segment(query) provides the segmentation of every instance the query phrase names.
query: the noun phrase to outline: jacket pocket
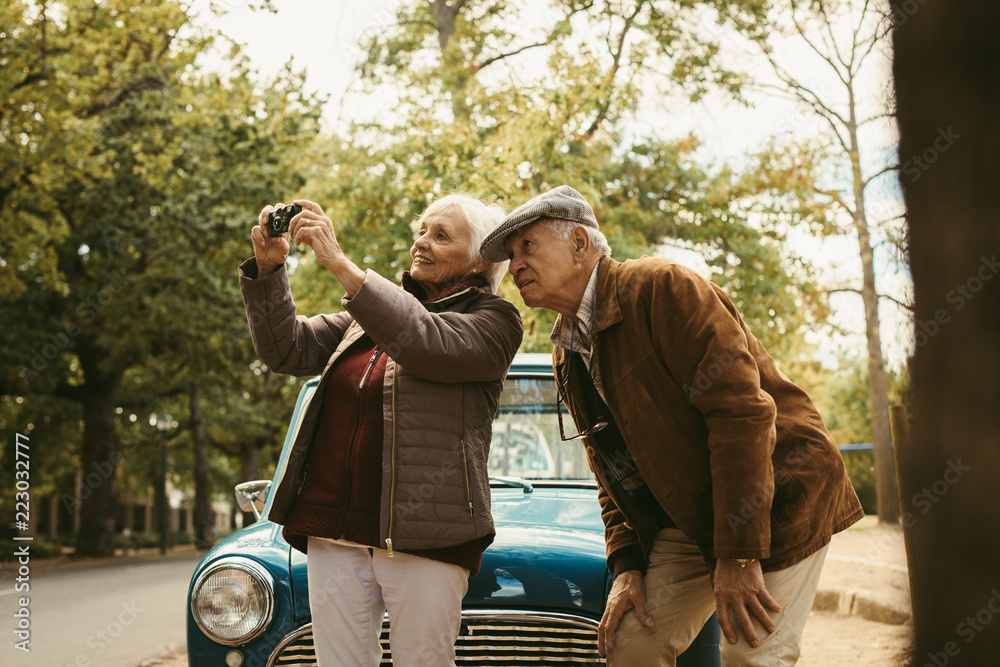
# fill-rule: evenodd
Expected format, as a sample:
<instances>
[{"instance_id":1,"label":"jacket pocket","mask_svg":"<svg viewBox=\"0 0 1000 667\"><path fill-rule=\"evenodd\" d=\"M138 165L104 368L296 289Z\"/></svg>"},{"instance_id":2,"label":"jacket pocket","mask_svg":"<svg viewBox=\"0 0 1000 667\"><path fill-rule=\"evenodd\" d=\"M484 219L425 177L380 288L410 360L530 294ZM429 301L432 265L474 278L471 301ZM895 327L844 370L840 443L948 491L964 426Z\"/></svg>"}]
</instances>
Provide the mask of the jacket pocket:
<instances>
[{"instance_id":1,"label":"jacket pocket","mask_svg":"<svg viewBox=\"0 0 1000 667\"><path fill-rule=\"evenodd\" d=\"M770 512L771 526L771 558L789 553L807 541L811 535L810 518L806 504L806 497L798 481L780 465L775 465L775 491Z\"/></svg>"}]
</instances>

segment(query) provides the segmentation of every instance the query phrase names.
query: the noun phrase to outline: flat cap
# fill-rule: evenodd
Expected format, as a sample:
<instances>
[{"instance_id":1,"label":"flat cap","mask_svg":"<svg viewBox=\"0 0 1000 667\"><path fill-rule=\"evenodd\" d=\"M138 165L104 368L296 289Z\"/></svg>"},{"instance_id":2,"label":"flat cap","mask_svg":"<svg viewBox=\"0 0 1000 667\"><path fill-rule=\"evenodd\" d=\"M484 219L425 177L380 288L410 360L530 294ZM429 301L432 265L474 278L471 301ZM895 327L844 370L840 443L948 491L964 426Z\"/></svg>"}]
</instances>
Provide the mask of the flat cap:
<instances>
[{"instance_id":1,"label":"flat cap","mask_svg":"<svg viewBox=\"0 0 1000 667\"><path fill-rule=\"evenodd\" d=\"M597 229L599 228L593 209L580 193L568 185L562 185L534 197L512 211L487 237L480 246L480 254L486 260L492 262L508 261L509 257L504 245L506 238L517 229L531 224L542 218L553 218L567 220Z\"/></svg>"}]
</instances>

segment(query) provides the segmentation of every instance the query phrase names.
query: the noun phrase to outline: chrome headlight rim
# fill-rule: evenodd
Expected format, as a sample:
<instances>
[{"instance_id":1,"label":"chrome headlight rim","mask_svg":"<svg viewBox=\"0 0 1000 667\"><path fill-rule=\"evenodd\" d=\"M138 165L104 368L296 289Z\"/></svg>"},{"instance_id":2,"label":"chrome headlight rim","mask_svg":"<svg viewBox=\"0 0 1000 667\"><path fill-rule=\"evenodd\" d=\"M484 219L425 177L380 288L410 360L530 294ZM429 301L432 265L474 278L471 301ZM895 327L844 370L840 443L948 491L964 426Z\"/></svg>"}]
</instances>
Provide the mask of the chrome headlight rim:
<instances>
[{"instance_id":1,"label":"chrome headlight rim","mask_svg":"<svg viewBox=\"0 0 1000 667\"><path fill-rule=\"evenodd\" d=\"M189 603L192 617L200 631L214 642L228 646L243 646L261 635L270 624L273 618L275 607L275 590L273 576L264 566L257 562L248 559L236 558L225 558L211 564L197 579L192 589ZM203 584L209 577L224 569L234 569L246 572L258 581L263 587L266 593L265 600L265 608L260 621L251 632L243 635L237 639L229 639L218 636L203 624L201 617L196 608L196 600Z\"/></svg>"}]
</instances>

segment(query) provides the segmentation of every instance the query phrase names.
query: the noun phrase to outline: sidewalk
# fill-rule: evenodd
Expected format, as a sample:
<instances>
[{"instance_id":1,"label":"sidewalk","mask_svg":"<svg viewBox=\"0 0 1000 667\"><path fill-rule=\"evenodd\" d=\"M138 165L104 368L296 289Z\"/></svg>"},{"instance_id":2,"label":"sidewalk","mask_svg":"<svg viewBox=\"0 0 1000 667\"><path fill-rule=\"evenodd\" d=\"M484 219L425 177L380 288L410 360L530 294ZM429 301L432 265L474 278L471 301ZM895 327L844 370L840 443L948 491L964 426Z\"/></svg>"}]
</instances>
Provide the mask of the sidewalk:
<instances>
[{"instance_id":1,"label":"sidewalk","mask_svg":"<svg viewBox=\"0 0 1000 667\"><path fill-rule=\"evenodd\" d=\"M198 553L193 544L181 544L170 547L166 555L161 555L158 547L138 549L129 549L127 554L121 549L116 549L114 557L96 557L76 558L69 554L53 558L33 559L30 565L33 574L70 569L76 569L115 564L122 564L131 562L192 556ZM16 570L15 564L9 562L5 565L0 562L0 577Z\"/></svg>"},{"instance_id":2,"label":"sidewalk","mask_svg":"<svg viewBox=\"0 0 1000 667\"><path fill-rule=\"evenodd\" d=\"M913 643L908 578L902 527L880 526L876 517L866 517L850 528L833 537L819 585L813 608L803 634L802 652L797 667L842 667L846 665L860 665L880 667L906 667L911 664L909 654Z\"/></svg>"},{"instance_id":3,"label":"sidewalk","mask_svg":"<svg viewBox=\"0 0 1000 667\"><path fill-rule=\"evenodd\" d=\"M898 526L880 526L876 517L865 517L855 525L833 537L813 607L817 611L831 611L846 615L856 615L871 621L897 625L908 622L911 616L908 574L902 527Z\"/></svg>"}]
</instances>

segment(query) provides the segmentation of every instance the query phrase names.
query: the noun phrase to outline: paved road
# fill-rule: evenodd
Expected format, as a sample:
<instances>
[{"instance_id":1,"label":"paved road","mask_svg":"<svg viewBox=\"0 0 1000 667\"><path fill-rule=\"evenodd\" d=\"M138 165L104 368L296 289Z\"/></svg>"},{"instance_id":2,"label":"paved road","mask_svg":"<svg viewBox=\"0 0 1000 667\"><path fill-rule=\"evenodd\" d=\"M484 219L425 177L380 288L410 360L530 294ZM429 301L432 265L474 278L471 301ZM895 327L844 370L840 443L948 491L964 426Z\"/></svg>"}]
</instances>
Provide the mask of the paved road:
<instances>
[{"instance_id":1,"label":"paved road","mask_svg":"<svg viewBox=\"0 0 1000 667\"><path fill-rule=\"evenodd\" d=\"M30 574L30 592L15 592L13 580L8 578L0 586L0 664L6 667L136 667L142 660L158 653L170 644L185 644L185 608L188 583L199 557L194 555L161 560L137 561ZM31 653L15 650L14 613L18 608L18 597L30 596Z\"/></svg>"}]
</instances>

